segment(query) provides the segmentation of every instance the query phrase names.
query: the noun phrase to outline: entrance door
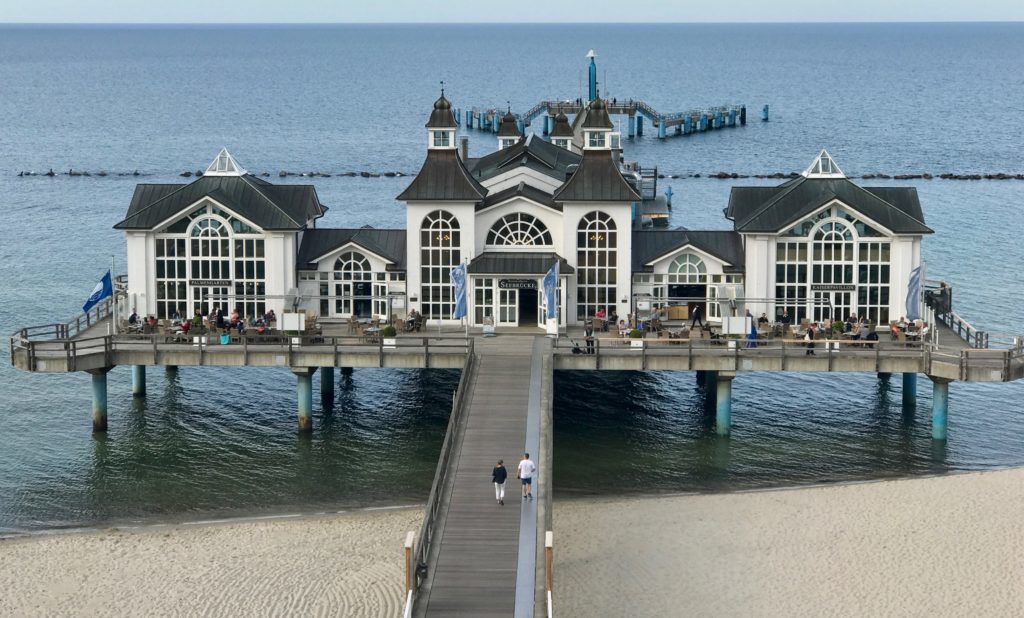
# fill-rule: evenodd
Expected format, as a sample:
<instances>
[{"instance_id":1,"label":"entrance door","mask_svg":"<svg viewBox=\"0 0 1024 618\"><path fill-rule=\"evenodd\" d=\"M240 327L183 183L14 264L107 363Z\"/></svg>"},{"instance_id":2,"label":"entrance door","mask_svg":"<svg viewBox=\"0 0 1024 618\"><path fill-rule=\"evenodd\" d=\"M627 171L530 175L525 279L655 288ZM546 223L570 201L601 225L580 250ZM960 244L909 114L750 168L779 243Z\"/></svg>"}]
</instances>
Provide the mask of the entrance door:
<instances>
[{"instance_id":1,"label":"entrance door","mask_svg":"<svg viewBox=\"0 0 1024 618\"><path fill-rule=\"evenodd\" d=\"M229 288L225 287L193 287L193 313L197 310L208 315L217 306L221 311L225 316L230 315L228 292L229 294Z\"/></svg>"},{"instance_id":2,"label":"entrance door","mask_svg":"<svg viewBox=\"0 0 1024 618\"><path fill-rule=\"evenodd\" d=\"M813 315L815 321L821 321L825 319L829 319L842 321L853 313L851 299L852 293L848 291L836 291L832 292L828 291L816 291L814 294L814 306Z\"/></svg>"},{"instance_id":3,"label":"entrance door","mask_svg":"<svg viewBox=\"0 0 1024 618\"><path fill-rule=\"evenodd\" d=\"M537 289L521 289L519 292L519 301L518 326L538 326L539 309L539 297Z\"/></svg>"},{"instance_id":4,"label":"entrance door","mask_svg":"<svg viewBox=\"0 0 1024 618\"><path fill-rule=\"evenodd\" d=\"M517 326L519 321L518 308L518 294L519 290L513 289L499 289L498 316L497 325L506 326Z\"/></svg>"}]
</instances>

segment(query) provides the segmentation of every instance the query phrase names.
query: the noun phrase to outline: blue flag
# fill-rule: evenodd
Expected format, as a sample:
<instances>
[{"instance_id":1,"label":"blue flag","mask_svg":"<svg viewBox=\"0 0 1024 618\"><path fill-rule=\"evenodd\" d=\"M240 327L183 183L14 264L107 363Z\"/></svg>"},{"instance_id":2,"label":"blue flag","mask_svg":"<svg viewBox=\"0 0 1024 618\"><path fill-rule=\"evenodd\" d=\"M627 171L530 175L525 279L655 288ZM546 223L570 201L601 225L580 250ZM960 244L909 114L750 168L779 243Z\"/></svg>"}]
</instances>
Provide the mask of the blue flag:
<instances>
[{"instance_id":1,"label":"blue flag","mask_svg":"<svg viewBox=\"0 0 1024 618\"><path fill-rule=\"evenodd\" d=\"M96 285L88 299L83 306L83 312L87 312L100 301L105 298L112 296L113 292L111 272L108 270L99 283Z\"/></svg>"},{"instance_id":2,"label":"blue flag","mask_svg":"<svg viewBox=\"0 0 1024 618\"><path fill-rule=\"evenodd\" d=\"M557 260L546 274L543 280L543 290L545 295L546 315L547 320L557 318L558 275L559 277L559 263Z\"/></svg>"},{"instance_id":3,"label":"blue flag","mask_svg":"<svg viewBox=\"0 0 1024 618\"><path fill-rule=\"evenodd\" d=\"M467 312L466 285L466 268L465 264L461 264L451 270L450 275L451 281L454 287L455 303L452 319L459 319L466 316Z\"/></svg>"},{"instance_id":4,"label":"blue flag","mask_svg":"<svg viewBox=\"0 0 1024 618\"><path fill-rule=\"evenodd\" d=\"M913 320L921 318L920 311L921 277L921 265L911 270L906 301L906 319Z\"/></svg>"}]
</instances>

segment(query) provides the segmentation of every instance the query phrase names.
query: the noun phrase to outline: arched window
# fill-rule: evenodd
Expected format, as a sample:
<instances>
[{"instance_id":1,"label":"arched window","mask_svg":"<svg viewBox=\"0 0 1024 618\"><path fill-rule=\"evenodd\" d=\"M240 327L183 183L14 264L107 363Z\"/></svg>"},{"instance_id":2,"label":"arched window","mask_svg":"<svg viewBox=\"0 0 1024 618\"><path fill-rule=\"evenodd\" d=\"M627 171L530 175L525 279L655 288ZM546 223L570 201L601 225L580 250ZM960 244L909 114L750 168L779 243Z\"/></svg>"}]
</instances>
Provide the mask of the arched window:
<instances>
[{"instance_id":1,"label":"arched window","mask_svg":"<svg viewBox=\"0 0 1024 618\"><path fill-rule=\"evenodd\" d=\"M421 262L421 314L428 319L450 319L454 309L454 290L450 278L450 270L461 262L460 246L461 242L459 223L455 216L446 211L439 210L429 213L423 220L420 230Z\"/></svg>"},{"instance_id":2,"label":"arched window","mask_svg":"<svg viewBox=\"0 0 1024 618\"><path fill-rule=\"evenodd\" d=\"M707 269L702 259L695 255L686 253L679 256L670 264L668 271L668 283L706 283L707 279Z\"/></svg>"},{"instance_id":3,"label":"arched window","mask_svg":"<svg viewBox=\"0 0 1024 618\"><path fill-rule=\"evenodd\" d=\"M370 317L372 313L372 291L371 286L372 274L370 262L365 256L358 252L352 251L345 251L335 261L333 274L334 284L334 311L336 315L340 315L360 317Z\"/></svg>"},{"instance_id":4,"label":"arched window","mask_svg":"<svg viewBox=\"0 0 1024 618\"><path fill-rule=\"evenodd\" d=\"M486 245L503 246L548 246L552 245L552 236L542 221L527 213L514 213L504 216L492 226L487 235L486 240Z\"/></svg>"},{"instance_id":5,"label":"arched window","mask_svg":"<svg viewBox=\"0 0 1024 618\"><path fill-rule=\"evenodd\" d=\"M617 258L616 260L617 234L615 223L608 214L598 211L592 211L581 219L577 229L577 319L583 321L592 318L600 308L609 314L616 307Z\"/></svg>"}]
</instances>

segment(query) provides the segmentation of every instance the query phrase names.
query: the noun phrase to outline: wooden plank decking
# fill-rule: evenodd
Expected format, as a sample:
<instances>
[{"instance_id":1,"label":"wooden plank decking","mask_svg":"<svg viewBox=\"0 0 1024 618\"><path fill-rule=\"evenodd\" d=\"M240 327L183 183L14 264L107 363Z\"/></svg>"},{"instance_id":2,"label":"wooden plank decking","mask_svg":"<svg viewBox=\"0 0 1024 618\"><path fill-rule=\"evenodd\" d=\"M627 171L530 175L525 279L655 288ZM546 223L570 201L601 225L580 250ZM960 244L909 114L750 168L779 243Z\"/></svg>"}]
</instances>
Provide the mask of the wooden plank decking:
<instances>
[{"instance_id":1,"label":"wooden plank decking","mask_svg":"<svg viewBox=\"0 0 1024 618\"><path fill-rule=\"evenodd\" d=\"M440 548L417 604L417 616L519 616L516 605L517 571L519 563L521 519L536 525L536 503L522 500L516 470L527 440L527 419L531 393L534 337L511 336L478 340L475 350L479 358L479 367L473 383L464 433L456 447L457 456L452 459L452 480L440 534ZM509 472L504 507L496 503L490 472L498 459L503 459ZM532 615L533 573L531 569L529 586L531 602L528 615Z\"/></svg>"}]
</instances>

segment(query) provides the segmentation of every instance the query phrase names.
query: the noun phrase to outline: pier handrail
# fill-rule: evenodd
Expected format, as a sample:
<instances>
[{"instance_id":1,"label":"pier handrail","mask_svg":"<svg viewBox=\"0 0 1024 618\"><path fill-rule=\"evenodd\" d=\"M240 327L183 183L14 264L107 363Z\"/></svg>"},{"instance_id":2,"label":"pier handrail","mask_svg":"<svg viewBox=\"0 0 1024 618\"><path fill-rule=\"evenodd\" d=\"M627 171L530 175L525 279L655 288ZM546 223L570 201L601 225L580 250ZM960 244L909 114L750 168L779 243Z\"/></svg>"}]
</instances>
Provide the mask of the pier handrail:
<instances>
[{"instance_id":1,"label":"pier handrail","mask_svg":"<svg viewBox=\"0 0 1024 618\"><path fill-rule=\"evenodd\" d=\"M440 496L447 479L448 468L454 446L456 432L467 405L467 394L472 376L476 370L476 359L473 349L473 339L469 338L468 343L467 356L456 392L453 396L453 405L427 503L425 509L424 521L421 525L414 552L414 559L416 566L416 579L413 586L414 591L407 606L407 615L415 601L416 593L427 573L428 563L428 555L434 539L436 520L441 505Z\"/></svg>"}]
</instances>

